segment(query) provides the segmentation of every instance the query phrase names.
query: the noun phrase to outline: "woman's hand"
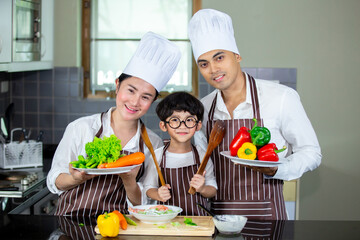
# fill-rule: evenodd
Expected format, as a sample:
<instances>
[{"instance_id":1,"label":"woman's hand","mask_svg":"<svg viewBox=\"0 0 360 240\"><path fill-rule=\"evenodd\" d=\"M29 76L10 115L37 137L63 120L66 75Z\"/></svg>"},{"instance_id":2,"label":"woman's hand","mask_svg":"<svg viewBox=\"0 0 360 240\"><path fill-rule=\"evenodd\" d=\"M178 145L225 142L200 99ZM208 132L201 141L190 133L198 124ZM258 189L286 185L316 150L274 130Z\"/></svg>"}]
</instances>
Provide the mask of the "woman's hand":
<instances>
[{"instance_id":1,"label":"woman's hand","mask_svg":"<svg viewBox=\"0 0 360 240\"><path fill-rule=\"evenodd\" d=\"M97 175L93 175L87 174L83 171L79 170L73 168L71 164L69 166L69 171L71 175L74 180L74 183L78 183L76 184L79 185L88 180L95 177Z\"/></svg>"},{"instance_id":2,"label":"woman's hand","mask_svg":"<svg viewBox=\"0 0 360 240\"><path fill-rule=\"evenodd\" d=\"M192 178L190 182L190 186L194 187L196 190L196 192L200 192L201 193L204 187L205 183L205 176L206 170L205 172L204 170L203 175L197 174L195 174L193 178Z\"/></svg>"},{"instance_id":3,"label":"woman's hand","mask_svg":"<svg viewBox=\"0 0 360 240\"><path fill-rule=\"evenodd\" d=\"M171 197L170 190L171 188L169 184L164 185L166 186L160 186L162 187L158 188L158 192L159 200L163 202L164 202L168 201Z\"/></svg>"},{"instance_id":4,"label":"woman's hand","mask_svg":"<svg viewBox=\"0 0 360 240\"><path fill-rule=\"evenodd\" d=\"M62 173L56 178L55 183L56 187L60 190L65 191L69 190L83 183L88 180L93 178L97 176L98 175L91 175L87 174L83 171L80 171L73 168L71 164L69 164L69 174L67 173Z\"/></svg>"},{"instance_id":5,"label":"woman's hand","mask_svg":"<svg viewBox=\"0 0 360 240\"><path fill-rule=\"evenodd\" d=\"M127 196L130 202L134 205L140 205L141 203L141 191L137 183L136 178L141 166L137 166L130 171L125 173L121 173L117 175L122 179Z\"/></svg>"},{"instance_id":6,"label":"woman's hand","mask_svg":"<svg viewBox=\"0 0 360 240\"><path fill-rule=\"evenodd\" d=\"M123 173L118 174L121 178L124 184L124 185L130 183L130 184L135 182L136 184L136 177L139 171L141 166L138 166L132 169L131 170L131 171Z\"/></svg>"}]
</instances>

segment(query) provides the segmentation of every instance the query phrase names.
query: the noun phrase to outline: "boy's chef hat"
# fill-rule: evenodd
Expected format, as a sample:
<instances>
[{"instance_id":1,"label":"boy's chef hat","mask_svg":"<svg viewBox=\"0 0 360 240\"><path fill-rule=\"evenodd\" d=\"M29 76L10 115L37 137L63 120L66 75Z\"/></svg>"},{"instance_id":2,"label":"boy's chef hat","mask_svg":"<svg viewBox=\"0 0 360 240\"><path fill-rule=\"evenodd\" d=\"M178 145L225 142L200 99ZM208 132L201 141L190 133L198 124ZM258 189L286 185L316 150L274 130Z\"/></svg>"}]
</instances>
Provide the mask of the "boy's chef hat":
<instances>
[{"instance_id":1,"label":"boy's chef hat","mask_svg":"<svg viewBox=\"0 0 360 240\"><path fill-rule=\"evenodd\" d=\"M222 12L216 10L210 9L202 9L195 13L189 23L188 28L188 33L191 43L195 60L198 60L199 56L209 51L218 49L227 50L235 53L240 55L236 44L232 22L230 16Z\"/></svg>"},{"instance_id":2,"label":"boy's chef hat","mask_svg":"<svg viewBox=\"0 0 360 240\"><path fill-rule=\"evenodd\" d=\"M171 42L167 39L159 35L152 32L148 32L142 37L140 42L134 54L125 68L123 73L137 77L142 79L146 81L152 85L159 93L169 80L170 80L176 69L181 56L180 50L178 46Z\"/></svg>"}]
</instances>

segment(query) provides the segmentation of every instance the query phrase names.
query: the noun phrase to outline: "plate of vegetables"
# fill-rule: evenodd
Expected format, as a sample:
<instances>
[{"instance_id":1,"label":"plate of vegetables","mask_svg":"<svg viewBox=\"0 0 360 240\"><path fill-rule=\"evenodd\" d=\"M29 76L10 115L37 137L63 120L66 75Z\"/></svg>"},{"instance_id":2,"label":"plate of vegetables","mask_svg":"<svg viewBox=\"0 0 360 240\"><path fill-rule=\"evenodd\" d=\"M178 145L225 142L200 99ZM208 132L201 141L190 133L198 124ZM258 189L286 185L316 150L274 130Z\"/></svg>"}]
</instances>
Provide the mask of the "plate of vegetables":
<instances>
[{"instance_id":1,"label":"plate of vegetables","mask_svg":"<svg viewBox=\"0 0 360 240\"><path fill-rule=\"evenodd\" d=\"M141 221L141 222L151 224L161 224L169 222L173 219L180 213L182 212L182 208L174 206L166 205L138 205L140 206L136 206L133 208L129 207L129 211L133 216Z\"/></svg>"},{"instance_id":2,"label":"plate of vegetables","mask_svg":"<svg viewBox=\"0 0 360 240\"><path fill-rule=\"evenodd\" d=\"M273 167L288 161L284 158L279 158L278 154L286 149L285 145L282 149L278 149L275 143L270 143L271 138L271 134L269 130L265 127L257 126L257 119L253 119L254 125L251 130L245 127L241 127L238 131L236 135L230 144L229 151L224 151L220 153L222 155L226 157L231 159L234 163L242 164L252 166L269 167Z\"/></svg>"},{"instance_id":3,"label":"plate of vegetables","mask_svg":"<svg viewBox=\"0 0 360 240\"><path fill-rule=\"evenodd\" d=\"M221 151L220 154L230 159L231 159L232 162L239 164L251 166L266 167L274 167L278 165L282 164L287 161L285 158L279 158L279 160L275 162L269 161L258 160L256 159L252 160L239 158L236 156L232 156L230 155L230 151Z\"/></svg>"},{"instance_id":4,"label":"plate of vegetables","mask_svg":"<svg viewBox=\"0 0 360 240\"><path fill-rule=\"evenodd\" d=\"M114 134L109 137L104 136L102 139L95 137L93 141L89 142L85 145L86 157L79 155L77 160L71 162L73 168L77 170L86 172L87 174L98 175L115 174L129 172L134 168L141 165L145 159L145 155L141 152L137 152L127 155L121 153L122 148L121 146L121 142Z\"/></svg>"},{"instance_id":5,"label":"plate of vegetables","mask_svg":"<svg viewBox=\"0 0 360 240\"><path fill-rule=\"evenodd\" d=\"M112 168L100 168L102 169L95 168L91 169L81 168L73 168L79 171L83 171L90 175L103 175L114 174L118 174L127 172L131 171L134 168L141 165L141 164L137 165L133 165L124 167Z\"/></svg>"}]
</instances>

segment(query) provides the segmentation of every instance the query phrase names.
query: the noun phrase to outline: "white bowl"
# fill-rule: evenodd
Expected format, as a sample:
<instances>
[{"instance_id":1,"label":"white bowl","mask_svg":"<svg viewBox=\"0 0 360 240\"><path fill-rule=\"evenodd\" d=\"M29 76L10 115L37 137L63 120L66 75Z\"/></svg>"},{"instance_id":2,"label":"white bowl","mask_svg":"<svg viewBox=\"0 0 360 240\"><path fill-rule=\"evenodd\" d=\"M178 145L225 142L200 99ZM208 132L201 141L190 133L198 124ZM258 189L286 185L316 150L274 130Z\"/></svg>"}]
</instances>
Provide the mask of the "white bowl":
<instances>
[{"instance_id":1,"label":"white bowl","mask_svg":"<svg viewBox=\"0 0 360 240\"><path fill-rule=\"evenodd\" d=\"M241 232L247 221L247 218L243 216L239 215L215 215L217 216L213 217L213 221L216 227L220 233L225 234L236 234Z\"/></svg>"},{"instance_id":2,"label":"white bowl","mask_svg":"<svg viewBox=\"0 0 360 240\"><path fill-rule=\"evenodd\" d=\"M134 208L129 208L129 212L136 218L140 220L141 222L151 224L163 224L169 222L173 219L180 213L182 212L182 208L174 206L164 205L173 211L172 213L161 214L151 213L146 214L137 212L135 211L139 209L146 210L159 205L139 205L137 206L132 207Z\"/></svg>"}]
</instances>

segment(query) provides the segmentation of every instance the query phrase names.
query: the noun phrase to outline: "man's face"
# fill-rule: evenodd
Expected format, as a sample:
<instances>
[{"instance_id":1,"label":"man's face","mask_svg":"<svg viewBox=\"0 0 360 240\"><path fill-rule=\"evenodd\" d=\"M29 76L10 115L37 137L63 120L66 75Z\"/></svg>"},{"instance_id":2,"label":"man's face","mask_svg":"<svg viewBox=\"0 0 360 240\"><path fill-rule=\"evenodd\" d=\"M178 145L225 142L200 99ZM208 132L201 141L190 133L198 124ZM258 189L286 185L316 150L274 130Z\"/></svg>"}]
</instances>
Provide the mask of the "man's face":
<instances>
[{"instance_id":1,"label":"man's face","mask_svg":"<svg viewBox=\"0 0 360 240\"><path fill-rule=\"evenodd\" d=\"M197 64L200 72L208 83L212 86L220 90L226 90L230 88L234 84L236 79L241 75L241 70L239 62L241 61L241 56L232 52L224 50L212 50L201 55L198 59Z\"/></svg>"}]
</instances>

